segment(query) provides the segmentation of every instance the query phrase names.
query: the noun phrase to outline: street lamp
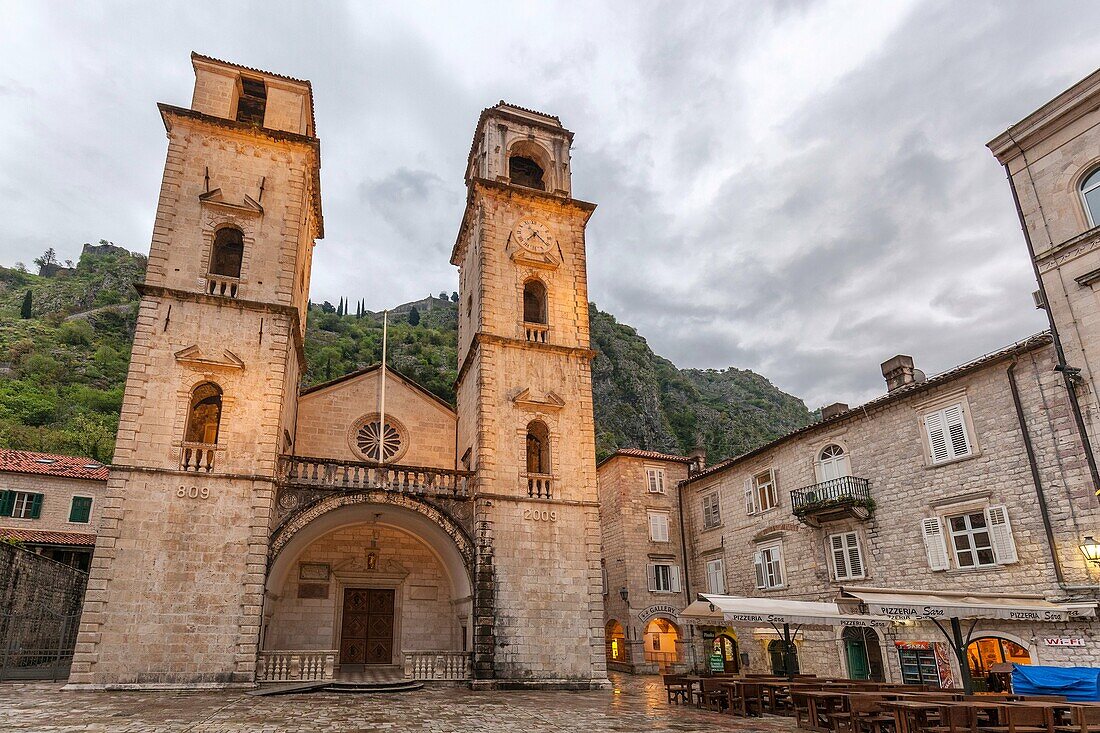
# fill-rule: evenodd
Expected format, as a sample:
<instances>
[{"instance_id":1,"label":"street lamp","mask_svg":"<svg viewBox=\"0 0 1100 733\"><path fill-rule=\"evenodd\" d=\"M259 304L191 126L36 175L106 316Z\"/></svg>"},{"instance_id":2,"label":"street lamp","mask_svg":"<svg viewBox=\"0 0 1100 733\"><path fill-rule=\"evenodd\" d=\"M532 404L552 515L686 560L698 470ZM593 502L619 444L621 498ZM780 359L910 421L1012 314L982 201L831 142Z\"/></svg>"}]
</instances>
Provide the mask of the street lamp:
<instances>
[{"instance_id":1,"label":"street lamp","mask_svg":"<svg viewBox=\"0 0 1100 733\"><path fill-rule=\"evenodd\" d=\"M1100 542L1091 535L1084 537L1080 549L1087 561L1100 566Z\"/></svg>"}]
</instances>

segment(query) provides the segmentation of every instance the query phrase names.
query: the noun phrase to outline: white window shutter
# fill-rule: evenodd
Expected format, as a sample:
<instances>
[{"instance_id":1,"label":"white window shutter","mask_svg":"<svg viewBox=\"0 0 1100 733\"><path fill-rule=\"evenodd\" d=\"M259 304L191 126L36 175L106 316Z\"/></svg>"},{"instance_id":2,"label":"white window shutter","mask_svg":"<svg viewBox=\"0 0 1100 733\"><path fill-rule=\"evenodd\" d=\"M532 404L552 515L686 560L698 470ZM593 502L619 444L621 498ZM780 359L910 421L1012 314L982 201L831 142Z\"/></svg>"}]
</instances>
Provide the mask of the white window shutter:
<instances>
[{"instance_id":1,"label":"white window shutter","mask_svg":"<svg viewBox=\"0 0 1100 733\"><path fill-rule=\"evenodd\" d=\"M655 564L651 563L646 565L647 571L648 590L652 592L657 590L656 573L656 568Z\"/></svg>"},{"instance_id":2,"label":"white window shutter","mask_svg":"<svg viewBox=\"0 0 1100 733\"><path fill-rule=\"evenodd\" d=\"M670 578L670 590L675 593L681 592L680 567L675 565L669 566Z\"/></svg>"},{"instance_id":3,"label":"white window shutter","mask_svg":"<svg viewBox=\"0 0 1100 733\"><path fill-rule=\"evenodd\" d=\"M726 594L724 563L723 559L714 560L714 575L715 579L714 588L714 592L720 594Z\"/></svg>"},{"instance_id":4,"label":"white window shutter","mask_svg":"<svg viewBox=\"0 0 1100 733\"><path fill-rule=\"evenodd\" d=\"M936 463L948 460L951 456L949 451L942 410L924 416L925 425L929 442L930 454L932 462Z\"/></svg>"},{"instance_id":5,"label":"white window shutter","mask_svg":"<svg viewBox=\"0 0 1100 733\"><path fill-rule=\"evenodd\" d=\"M941 522L938 517L929 517L921 520L921 530L925 545L930 569L935 571L948 570L949 562L946 543Z\"/></svg>"},{"instance_id":6,"label":"white window shutter","mask_svg":"<svg viewBox=\"0 0 1100 733\"><path fill-rule=\"evenodd\" d=\"M777 473L775 469L769 469L769 484L767 492L769 497L770 508L774 508L779 505L778 498L778 494Z\"/></svg>"},{"instance_id":7,"label":"white window shutter","mask_svg":"<svg viewBox=\"0 0 1100 733\"><path fill-rule=\"evenodd\" d=\"M950 450L952 457L960 457L969 455L971 451L969 437L966 431L965 422L961 403L944 409L944 424L950 444Z\"/></svg>"},{"instance_id":8,"label":"white window shutter","mask_svg":"<svg viewBox=\"0 0 1100 733\"><path fill-rule=\"evenodd\" d=\"M773 556L775 559L776 573L775 586L781 586L785 585L785 561L781 544L773 549Z\"/></svg>"},{"instance_id":9,"label":"white window shutter","mask_svg":"<svg viewBox=\"0 0 1100 733\"><path fill-rule=\"evenodd\" d=\"M1019 561L1006 506L1002 505L989 506L985 511L988 528L996 562L1000 564L1010 564Z\"/></svg>"},{"instance_id":10,"label":"white window shutter","mask_svg":"<svg viewBox=\"0 0 1100 733\"><path fill-rule=\"evenodd\" d=\"M753 558L756 586L759 590L766 587L763 563L762 552L755 552Z\"/></svg>"},{"instance_id":11,"label":"white window shutter","mask_svg":"<svg viewBox=\"0 0 1100 733\"><path fill-rule=\"evenodd\" d=\"M834 569L834 578L837 580L844 580L850 577L848 566L844 535L838 534L834 534L829 537Z\"/></svg>"},{"instance_id":12,"label":"white window shutter","mask_svg":"<svg viewBox=\"0 0 1100 733\"><path fill-rule=\"evenodd\" d=\"M848 562L849 578L863 578L865 573L858 536L854 531L846 535Z\"/></svg>"},{"instance_id":13,"label":"white window shutter","mask_svg":"<svg viewBox=\"0 0 1100 733\"><path fill-rule=\"evenodd\" d=\"M756 513L756 508L753 481L752 477L745 480L745 492L746 512L748 515L752 515Z\"/></svg>"}]
</instances>

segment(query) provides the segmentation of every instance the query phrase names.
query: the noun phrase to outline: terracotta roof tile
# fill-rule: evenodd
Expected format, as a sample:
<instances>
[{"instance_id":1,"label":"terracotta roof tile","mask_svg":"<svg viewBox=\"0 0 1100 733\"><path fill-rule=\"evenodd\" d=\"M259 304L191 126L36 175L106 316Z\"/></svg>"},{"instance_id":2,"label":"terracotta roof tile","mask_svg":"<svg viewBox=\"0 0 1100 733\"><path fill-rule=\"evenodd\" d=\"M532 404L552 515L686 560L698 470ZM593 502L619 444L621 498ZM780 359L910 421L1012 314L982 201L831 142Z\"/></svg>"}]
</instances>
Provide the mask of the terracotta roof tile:
<instances>
[{"instance_id":1,"label":"terracotta roof tile","mask_svg":"<svg viewBox=\"0 0 1100 733\"><path fill-rule=\"evenodd\" d=\"M695 459L685 456L670 454L636 448L621 448L598 463L598 466L603 464L618 456L638 458L663 461L685 463L692 463Z\"/></svg>"},{"instance_id":2,"label":"terracotta roof tile","mask_svg":"<svg viewBox=\"0 0 1100 733\"><path fill-rule=\"evenodd\" d=\"M96 535L91 533L61 532L4 528L0 528L0 538L16 540L22 542L38 544L65 545L95 547Z\"/></svg>"},{"instance_id":3,"label":"terracotta roof tile","mask_svg":"<svg viewBox=\"0 0 1100 733\"><path fill-rule=\"evenodd\" d=\"M99 481L106 481L108 477L108 468L101 463L90 458L5 449L0 449L0 472L39 474Z\"/></svg>"}]
</instances>

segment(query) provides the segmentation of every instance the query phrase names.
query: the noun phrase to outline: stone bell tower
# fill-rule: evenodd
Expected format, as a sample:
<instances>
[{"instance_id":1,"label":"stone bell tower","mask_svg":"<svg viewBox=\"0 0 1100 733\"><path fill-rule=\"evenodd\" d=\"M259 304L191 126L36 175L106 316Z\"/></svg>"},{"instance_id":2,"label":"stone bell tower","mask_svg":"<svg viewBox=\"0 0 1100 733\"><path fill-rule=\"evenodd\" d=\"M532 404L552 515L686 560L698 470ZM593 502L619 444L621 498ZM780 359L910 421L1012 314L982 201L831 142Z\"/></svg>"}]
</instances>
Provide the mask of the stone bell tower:
<instances>
[{"instance_id":1,"label":"stone bell tower","mask_svg":"<svg viewBox=\"0 0 1100 733\"><path fill-rule=\"evenodd\" d=\"M190 108L159 104L168 139L168 150L124 398L114 458L69 683L78 688L251 684L254 679L278 454L289 451L297 407L297 389L304 362L303 341L313 242L322 235L319 181L320 153L314 126L310 83L192 54L196 83Z\"/></svg>"},{"instance_id":2,"label":"stone bell tower","mask_svg":"<svg viewBox=\"0 0 1100 733\"><path fill-rule=\"evenodd\" d=\"M476 472L478 561L475 571L475 676L487 684L589 687L606 685L596 476L584 227L596 206L572 198L570 178L571 133L555 117L503 103L483 111L477 124L466 172L467 204L451 261L460 269L458 410L458 452L465 467Z\"/></svg>"}]
</instances>

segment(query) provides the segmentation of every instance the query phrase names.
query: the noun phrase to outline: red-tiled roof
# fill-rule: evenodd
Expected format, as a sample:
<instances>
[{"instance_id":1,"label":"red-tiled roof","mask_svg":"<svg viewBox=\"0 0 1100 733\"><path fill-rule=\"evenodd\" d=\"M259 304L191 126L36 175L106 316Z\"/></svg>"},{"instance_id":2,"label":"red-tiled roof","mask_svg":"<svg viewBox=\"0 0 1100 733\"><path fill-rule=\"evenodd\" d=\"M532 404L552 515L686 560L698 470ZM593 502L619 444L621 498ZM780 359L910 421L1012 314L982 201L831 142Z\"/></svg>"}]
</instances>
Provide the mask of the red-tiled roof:
<instances>
[{"instance_id":1,"label":"red-tiled roof","mask_svg":"<svg viewBox=\"0 0 1100 733\"><path fill-rule=\"evenodd\" d=\"M597 465L602 465L613 458L620 456L672 462L687 463L692 463L695 459L690 457L672 454L667 454L659 452L635 448L622 448L601 461Z\"/></svg>"},{"instance_id":2,"label":"red-tiled roof","mask_svg":"<svg viewBox=\"0 0 1100 733\"><path fill-rule=\"evenodd\" d=\"M29 473L101 481L106 481L108 477L108 468L99 462L89 458L6 449L0 449L0 472Z\"/></svg>"},{"instance_id":3,"label":"red-tiled roof","mask_svg":"<svg viewBox=\"0 0 1100 733\"><path fill-rule=\"evenodd\" d=\"M0 538L16 540L22 542L37 544L65 545L95 547L96 535L90 533L60 532L6 528L0 528Z\"/></svg>"}]
</instances>

